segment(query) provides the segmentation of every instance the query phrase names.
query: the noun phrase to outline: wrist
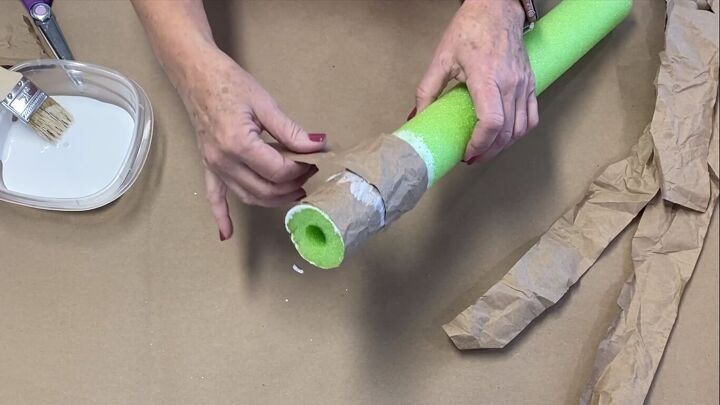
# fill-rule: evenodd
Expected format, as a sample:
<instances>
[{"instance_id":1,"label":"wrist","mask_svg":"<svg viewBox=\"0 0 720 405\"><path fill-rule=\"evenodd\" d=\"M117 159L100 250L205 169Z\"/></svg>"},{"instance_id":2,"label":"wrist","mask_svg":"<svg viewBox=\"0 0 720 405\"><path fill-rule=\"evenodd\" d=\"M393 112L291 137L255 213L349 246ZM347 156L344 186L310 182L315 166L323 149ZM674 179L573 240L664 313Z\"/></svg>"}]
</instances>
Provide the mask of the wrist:
<instances>
[{"instance_id":1,"label":"wrist","mask_svg":"<svg viewBox=\"0 0 720 405\"><path fill-rule=\"evenodd\" d=\"M160 63L173 84L177 87L192 83L198 75L204 73L213 66L217 66L219 58L227 58L227 56L217 47L215 43L202 38L192 39L184 38L183 40L173 44L165 44L160 52L157 52Z\"/></svg>"},{"instance_id":2,"label":"wrist","mask_svg":"<svg viewBox=\"0 0 720 405\"><path fill-rule=\"evenodd\" d=\"M525 24L527 17L526 10L523 5L526 1L532 3L532 0L462 0L463 6L476 7L486 10L486 12L497 13L498 16L504 16L510 19L512 22L521 27Z\"/></svg>"},{"instance_id":3,"label":"wrist","mask_svg":"<svg viewBox=\"0 0 720 405\"><path fill-rule=\"evenodd\" d=\"M526 0L502 0L502 3L504 3L505 9L504 7L505 12L509 14L512 18L514 22L519 23L522 27L526 22L527 17L526 10L523 5Z\"/></svg>"},{"instance_id":4,"label":"wrist","mask_svg":"<svg viewBox=\"0 0 720 405\"><path fill-rule=\"evenodd\" d=\"M156 52L162 64L170 64L180 66L191 64L195 64L199 61L201 56L208 56L220 51L212 39L199 34L187 34L180 36L173 35L163 38L159 38L155 44Z\"/></svg>"}]
</instances>

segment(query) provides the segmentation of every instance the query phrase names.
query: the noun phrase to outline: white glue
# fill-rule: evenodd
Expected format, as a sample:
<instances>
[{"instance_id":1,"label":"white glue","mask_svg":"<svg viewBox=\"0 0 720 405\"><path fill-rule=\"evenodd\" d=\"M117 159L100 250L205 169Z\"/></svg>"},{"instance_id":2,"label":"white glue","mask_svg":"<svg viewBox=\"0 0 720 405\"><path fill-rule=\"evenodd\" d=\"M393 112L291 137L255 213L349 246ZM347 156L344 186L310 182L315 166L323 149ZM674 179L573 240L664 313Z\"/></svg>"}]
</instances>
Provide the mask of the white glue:
<instances>
[{"instance_id":1,"label":"white glue","mask_svg":"<svg viewBox=\"0 0 720 405\"><path fill-rule=\"evenodd\" d=\"M0 144L0 160L2 164L2 180L6 188L10 191L37 197L52 198L82 198L99 192L111 184L119 173L128 155L134 135L134 122L132 116L120 107L82 96L53 96L56 101L72 113L73 119L72 125L57 144L48 143L25 125L19 122L11 124L4 145Z\"/></svg>"}]
</instances>

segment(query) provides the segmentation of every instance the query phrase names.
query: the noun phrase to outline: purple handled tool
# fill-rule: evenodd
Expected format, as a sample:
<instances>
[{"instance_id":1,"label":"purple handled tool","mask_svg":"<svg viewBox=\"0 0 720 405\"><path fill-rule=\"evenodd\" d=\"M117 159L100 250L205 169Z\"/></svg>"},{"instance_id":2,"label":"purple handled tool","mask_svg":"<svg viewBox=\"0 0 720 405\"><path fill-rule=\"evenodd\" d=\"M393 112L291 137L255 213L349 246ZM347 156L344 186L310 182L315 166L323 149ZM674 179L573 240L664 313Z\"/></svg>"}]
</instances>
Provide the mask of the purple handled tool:
<instances>
[{"instance_id":1,"label":"purple handled tool","mask_svg":"<svg viewBox=\"0 0 720 405\"><path fill-rule=\"evenodd\" d=\"M65 59L70 60L74 59L73 55L55 18L51 7L54 0L21 0L28 11L45 42L52 53L59 59Z\"/></svg>"}]
</instances>

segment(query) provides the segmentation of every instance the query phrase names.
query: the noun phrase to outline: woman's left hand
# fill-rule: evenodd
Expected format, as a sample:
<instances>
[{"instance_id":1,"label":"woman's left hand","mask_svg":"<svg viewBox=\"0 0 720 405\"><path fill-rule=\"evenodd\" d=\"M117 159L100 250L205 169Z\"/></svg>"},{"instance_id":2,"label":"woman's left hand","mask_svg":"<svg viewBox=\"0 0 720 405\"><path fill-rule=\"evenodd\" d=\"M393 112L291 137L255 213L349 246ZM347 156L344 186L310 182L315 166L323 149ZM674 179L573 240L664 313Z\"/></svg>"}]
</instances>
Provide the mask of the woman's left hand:
<instances>
[{"instance_id":1,"label":"woman's left hand","mask_svg":"<svg viewBox=\"0 0 720 405\"><path fill-rule=\"evenodd\" d=\"M535 88L535 81L523 40L524 10L518 0L466 0L456 14L441 40L429 67L417 89L417 112L421 111L437 98L451 79L465 82L475 105L478 121L466 151L465 160L469 163L491 159L535 127L539 120Z\"/></svg>"}]
</instances>

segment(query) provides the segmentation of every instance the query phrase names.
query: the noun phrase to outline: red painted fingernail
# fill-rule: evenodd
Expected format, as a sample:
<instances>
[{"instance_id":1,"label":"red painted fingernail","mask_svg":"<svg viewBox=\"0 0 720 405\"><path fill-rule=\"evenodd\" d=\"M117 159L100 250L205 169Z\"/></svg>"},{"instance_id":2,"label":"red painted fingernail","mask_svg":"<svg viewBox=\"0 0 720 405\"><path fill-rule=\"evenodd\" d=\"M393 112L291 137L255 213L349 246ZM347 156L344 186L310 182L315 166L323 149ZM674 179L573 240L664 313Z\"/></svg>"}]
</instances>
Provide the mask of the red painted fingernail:
<instances>
[{"instance_id":1,"label":"red painted fingernail","mask_svg":"<svg viewBox=\"0 0 720 405\"><path fill-rule=\"evenodd\" d=\"M321 143L319 142L324 142L325 138L326 138L326 134L322 133L311 133L307 135L309 136L308 137L311 141Z\"/></svg>"},{"instance_id":2,"label":"red painted fingernail","mask_svg":"<svg viewBox=\"0 0 720 405\"><path fill-rule=\"evenodd\" d=\"M417 112L417 106L412 109L412 110L409 114L406 120L407 121L408 121L415 117L415 116Z\"/></svg>"},{"instance_id":3,"label":"red painted fingernail","mask_svg":"<svg viewBox=\"0 0 720 405\"><path fill-rule=\"evenodd\" d=\"M223 235L222 231L219 230L219 237L221 242L226 240L225 236Z\"/></svg>"}]
</instances>

